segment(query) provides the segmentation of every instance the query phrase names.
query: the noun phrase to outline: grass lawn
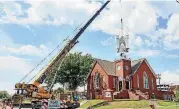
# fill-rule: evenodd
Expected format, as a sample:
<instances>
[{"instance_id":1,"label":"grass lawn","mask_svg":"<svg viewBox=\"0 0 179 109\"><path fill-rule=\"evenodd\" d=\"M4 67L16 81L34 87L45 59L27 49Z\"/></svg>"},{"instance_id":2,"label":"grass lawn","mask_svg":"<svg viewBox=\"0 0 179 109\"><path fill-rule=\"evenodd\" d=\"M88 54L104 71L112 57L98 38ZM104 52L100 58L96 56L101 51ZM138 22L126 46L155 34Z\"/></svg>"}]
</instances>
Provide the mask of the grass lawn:
<instances>
[{"instance_id":1,"label":"grass lawn","mask_svg":"<svg viewBox=\"0 0 179 109\"><path fill-rule=\"evenodd\" d=\"M81 106L80 107L80 108L84 108L85 109L89 107L91 104L93 106L94 105L104 101L105 100L87 100L89 101Z\"/></svg>"},{"instance_id":2,"label":"grass lawn","mask_svg":"<svg viewBox=\"0 0 179 109\"><path fill-rule=\"evenodd\" d=\"M125 108L128 109L126 108L131 109L151 109L149 105L150 105L150 102L145 100L138 100L140 101L134 100L115 100L112 102L107 103L109 104L102 106L97 106L92 108L95 109L121 109ZM177 107L175 102L168 101L164 101L161 100L157 101L156 101L158 105L156 108L157 109L179 109L179 107L178 105ZM94 105L104 101L105 100L90 100L86 103L84 104L79 108L83 108L85 109L91 105Z\"/></svg>"},{"instance_id":3,"label":"grass lawn","mask_svg":"<svg viewBox=\"0 0 179 109\"><path fill-rule=\"evenodd\" d=\"M157 105L158 103L159 107L156 108L158 109L179 109L179 106L176 106L176 103L171 101L165 101L159 100L158 102L157 100Z\"/></svg>"},{"instance_id":4,"label":"grass lawn","mask_svg":"<svg viewBox=\"0 0 179 109\"><path fill-rule=\"evenodd\" d=\"M169 106L176 105L176 103L171 101L164 101L160 100L156 102L159 104L157 105L162 106Z\"/></svg>"},{"instance_id":5,"label":"grass lawn","mask_svg":"<svg viewBox=\"0 0 179 109\"><path fill-rule=\"evenodd\" d=\"M179 106L165 106L163 107L158 107L155 109L179 109Z\"/></svg>"},{"instance_id":6,"label":"grass lawn","mask_svg":"<svg viewBox=\"0 0 179 109\"><path fill-rule=\"evenodd\" d=\"M141 109L150 109L149 104L149 102L144 100L136 101L128 100L130 101L125 100L125 101L120 100L116 100L112 102L109 102L109 105L97 107L94 109L113 109L122 108L126 108Z\"/></svg>"}]
</instances>

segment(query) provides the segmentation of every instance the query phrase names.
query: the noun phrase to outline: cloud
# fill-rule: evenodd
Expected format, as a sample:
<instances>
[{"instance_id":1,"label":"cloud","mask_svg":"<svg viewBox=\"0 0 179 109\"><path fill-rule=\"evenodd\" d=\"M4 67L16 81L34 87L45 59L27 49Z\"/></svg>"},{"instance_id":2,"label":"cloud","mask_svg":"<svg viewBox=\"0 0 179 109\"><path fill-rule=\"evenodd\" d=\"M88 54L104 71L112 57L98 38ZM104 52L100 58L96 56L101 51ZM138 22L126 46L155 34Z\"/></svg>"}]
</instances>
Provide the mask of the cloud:
<instances>
[{"instance_id":1,"label":"cloud","mask_svg":"<svg viewBox=\"0 0 179 109\"><path fill-rule=\"evenodd\" d=\"M164 13L161 9L157 2L145 1L139 1L141 0L133 1L122 1L122 13L121 10L121 6L118 0L113 0L115 1L110 2L107 8L109 9L104 9L101 14L97 17L90 27L91 30L100 30L106 33L114 35L120 34L120 28L121 24L120 22L121 16L123 16L124 24L124 31L129 31L133 34L129 36L131 41L132 39L131 47L134 46L141 47L144 43L146 47L147 46L158 47L164 46L165 49L171 48L178 49L176 38L178 40L176 36L179 32L175 32L172 28L178 28L175 22L179 22L176 20L178 19L177 14L172 14L168 22L167 29L163 29L159 28L159 30L155 30L158 23L158 19L160 16L164 17ZM4 6L4 12L3 16L0 16L0 23L12 23L19 24L24 26L33 32L33 30L27 26L29 25L27 24L40 25L46 24L51 25L59 25L63 24L72 25L80 24L83 21L89 19L92 14L96 10L100 8L101 4L95 0L93 1L80 0L76 1L72 0L48 1L40 0L42 1L24 1L25 5L26 4L30 6L26 8L28 9L23 9L21 4L17 2L3 2ZM102 41L103 45L109 44L110 40ZM178 13L172 9L167 15L172 12ZM162 4L165 4L170 2L166 2ZM168 33L164 32L168 30ZM176 8L176 4L174 7Z\"/></svg>"},{"instance_id":2,"label":"cloud","mask_svg":"<svg viewBox=\"0 0 179 109\"><path fill-rule=\"evenodd\" d=\"M43 44L39 45L39 47L38 47L31 45L27 44L29 45L18 44L14 42L8 34L1 30L0 31L0 35L1 33L0 40L0 53L7 54L25 55L30 56L40 56L42 57L51 51L49 48L48 48Z\"/></svg>"},{"instance_id":3,"label":"cloud","mask_svg":"<svg viewBox=\"0 0 179 109\"><path fill-rule=\"evenodd\" d=\"M160 51L159 50L145 49L140 49L138 50L134 50L136 51L132 50L133 51L129 52L129 55L134 56L147 57L155 56L159 56L160 55Z\"/></svg>"},{"instance_id":4,"label":"cloud","mask_svg":"<svg viewBox=\"0 0 179 109\"><path fill-rule=\"evenodd\" d=\"M19 73L24 74L29 72L32 67L27 60L23 59L24 58L20 58L13 56L0 56L0 63L1 61L0 66L0 72L3 73L3 72L6 73L10 73L8 74L15 73Z\"/></svg>"},{"instance_id":5,"label":"cloud","mask_svg":"<svg viewBox=\"0 0 179 109\"><path fill-rule=\"evenodd\" d=\"M175 50L179 49L179 43L178 45L179 37L179 14L173 13L169 19L168 18L167 27L165 28L160 28L157 30L149 32L151 33L145 34L146 36L144 39L145 44L149 47L156 47L160 48L165 51L168 51Z\"/></svg>"},{"instance_id":6,"label":"cloud","mask_svg":"<svg viewBox=\"0 0 179 109\"><path fill-rule=\"evenodd\" d=\"M18 16L23 14L23 11L21 5L15 2L13 2L7 1L9 2L4 2L4 11L8 17Z\"/></svg>"},{"instance_id":7,"label":"cloud","mask_svg":"<svg viewBox=\"0 0 179 109\"><path fill-rule=\"evenodd\" d=\"M22 9L17 2L13 2L12 4L9 4L5 2L4 5L5 9L4 10L5 16L2 17L3 19L1 23L6 23L25 24L35 24L33 25L40 24L48 24L52 25L69 24L76 24L74 23L80 24L78 23L88 18L92 13L95 10L100 6L100 3L98 2L89 2L85 0L77 0L79 1L69 0L51 1L47 1L43 0L39 1L34 1L26 0L28 1L23 1L27 4L31 6L27 9L28 10L22 11ZM19 15L20 14L25 16L19 18L17 15L18 14L11 14L15 11L9 10L7 11L6 7L13 7ZM10 13L11 16L7 15Z\"/></svg>"},{"instance_id":8,"label":"cloud","mask_svg":"<svg viewBox=\"0 0 179 109\"><path fill-rule=\"evenodd\" d=\"M145 1L134 1L136 2L128 1L124 1L126 2L122 2L123 6L122 10L122 14L124 22L124 28L129 29L131 32L140 34L145 33L147 33L155 29L155 28L157 24L157 17L158 19L157 13L149 3ZM101 30L107 33L114 34L119 34L120 30L121 20L121 7L119 2L117 1L113 1L108 5L109 10L104 10L97 20L92 24L93 29L96 29Z\"/></svg>"},{"instance_id":9,"label":"cloud","mask_svg":"<svg viewBox=\"0 0 179 109\"><path fill-rule=\"evenodd\" d=\"M114 42L114 37L108 37L107 39L100 42L103 46L107 46L113 44Z\"/></svg>"},{"instance_id":10,"label":"cloud","mask_svg":"<svg viewBox=\"0 0 179 109\"><path fill-rule=\"evenodd\" d=\"M138 3L137 1L135 8L132 12L128 19L129 24L128 24L130 29L131 29L132 32L140 34L143 34L151 32L153 29L154 31L157 24L157 18L158 18L156 10L147 2L143 2L139 1Z\"/></svg>"},{"instance_id":11,"label":"cloud","mask_svg":"<svg viewBox=\"0 0 179 109\"><path fill-rule=\"evenodd\" d=\"M162 0L156 0L158 1L154 0L150 0L151 3L156 10L158 14L159 15L164 18L167 18L168 19L171 14L175 13L179 14L179 3L176 2L176 0L164 0L166 1Z\"/></svg>"},{"instance_id":12,"label":"cloud","mask_svg":"<svg viewBox=\"0 0 179 109\"><path fill-rule=\"evenodd\" d=\"M179 17L179 14L172 14L172 15L167 24L167 29L165 29L164 39L164 43L165 49L170 50L175 49L179 49L179 43L178 45L179 37L179 19L178 21Z\"/></svg>"},{"instance_id":13,"label":"cloud","mask_svg":"<svg viewBox=\"0 0 179 109\"><path fill-rule=\"evenodd\" d=\"M179 78L178 80L179 76L179 74L178 76L179 72L177 71L173 71L175 72L169 71L164 71L166 72L162 72L161 75L161 83L166 84L171 84L171 83L175 84L179 84Z\"/></svg>"},{"instance_id":14,"label":"cloud","mask_svg":"<svg viewBox=\"0 0 179 109\"><path fill-rule=\"evenodd\" d=\"M13 89L14 89L14 85L16 85L11 82L0 82L0 87L1 85L0 89L1 91L4 90L8 91L8 93L13 95L15 92Z\"/></svg>"},{"instance_id":15,"label":"cloud","mask_svg":"<svg viewBox=\"0 0 179 109\"><path fill-rule=\"evenodd\" d=\"M4 13L5 13L3 17L0 17L1 21L0 23L10 23L23 24L21 25L28 24L35 24L33 25L42 24L47 24L54 25L67 24L71 25L72 24L78 24L85 20L89 19L89 18L95 11L96 10L100 8L101 4L100 2L94 1L80 0L76 1L72 0L48 1L40 0L42 1L32 1L28 0L24 2L29 5L31 6L27 9L23 10L21 5L19 3L15 2L4 2ZM139 33L144 33L149 32L154 29L157 23L157 17L158 17L156 12L148 2L144 1L136 1L134 2L130 1L126 1L121 3L123 3L122 17L123 16L124 17L124 21L125 25L124 26L129 28L132 32ZM114 34L118 34L119 32L120 27L121 9L120 4L118 0L113 0L115 1L110 2L108 6L109 10L103 10L99 17L93 23L91 27L94 29L101 30L107 33ZM20 17L18 16L21 15Z\"/></svg>"},{"instance_id":16,"label":"cloud","mask_svg":"<svg viewBox=\"0 0 179 109\"><path fill-rule=\"evenodd\" d=\"M42 44L38 47L30 45L22 45L18 47L14 48L16 47L1 46L0 47L0 52L7 52L13 54L21 55L36 56L44 56L45 53L46 55L49 51L49 49L45 46Z\"/></svg>"}]
</instances>

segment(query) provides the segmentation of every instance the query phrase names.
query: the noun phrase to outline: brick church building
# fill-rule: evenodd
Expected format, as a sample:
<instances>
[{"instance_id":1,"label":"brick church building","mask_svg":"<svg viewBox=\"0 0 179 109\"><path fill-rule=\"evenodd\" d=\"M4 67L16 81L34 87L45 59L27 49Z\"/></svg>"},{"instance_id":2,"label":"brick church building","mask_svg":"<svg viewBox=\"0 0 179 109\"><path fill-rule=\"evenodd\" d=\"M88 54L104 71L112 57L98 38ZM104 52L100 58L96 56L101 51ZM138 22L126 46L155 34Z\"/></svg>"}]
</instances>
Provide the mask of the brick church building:
<instances>
[{"instance_id":1,"label":"brick church building","mask_svg":"<svg viewBox=\"0 0 179 109\"><path fill-rule=\"evenodd\" d=\"M90 99L103 99L104 95L104 90L111 90L113 94L113 98L120 99L149 99L155 96L155 98L160 99L164 99L164 95L166 100L166 98L170 101L174 95L171 91L159 91L157 88L157 79L156 75L148 62L145 58L140 59L131 61L130 59L124 59L116 60L113 62L108 61L99 59L96 59L91 70L88 75L87 80L87 97Z\"/></svg>"}]
</instances>

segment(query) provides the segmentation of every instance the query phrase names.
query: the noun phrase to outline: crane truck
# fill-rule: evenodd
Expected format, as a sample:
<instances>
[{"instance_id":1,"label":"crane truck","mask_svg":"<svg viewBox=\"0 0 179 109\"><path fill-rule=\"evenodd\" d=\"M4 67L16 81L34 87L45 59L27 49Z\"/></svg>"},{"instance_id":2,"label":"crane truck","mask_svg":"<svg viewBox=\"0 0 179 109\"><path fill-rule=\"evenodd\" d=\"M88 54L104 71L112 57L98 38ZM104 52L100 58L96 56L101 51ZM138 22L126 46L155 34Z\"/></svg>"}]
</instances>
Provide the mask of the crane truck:
<instances>
[{"instance_id":1,"label":"crane truck","mask_svg":"<svg viewBox=\"0 0 179 109\"><path fill-rule=\"evenodd\" d=\"M51 86L48 90L43 87L39 86L44 83L44 81L49 74L53 72L56 68L59 68L68 52L78 43L78 39L81 35L92 22L100 13L107 5L110 1L111 0L107 0L97 12L87 21L85 25L80 28L79 30L69 42L61 49L53 59L49 62L47 66L42 69L39 73L40 75L32 84L20 83L15 84L15 89L17 93L15 94L14 95L12 99L13 103L14 106L19 105L21 106L19 107L26 107L26 105L28 105L32 106L32 104L38 104L39 101L43 99L47 99L48 100L53 98L53 94L51 93L51 89L54 83L54 81L53 81ZM28 102L29 100L30 102L30 103Z\"/></svg>"}]
</instances>

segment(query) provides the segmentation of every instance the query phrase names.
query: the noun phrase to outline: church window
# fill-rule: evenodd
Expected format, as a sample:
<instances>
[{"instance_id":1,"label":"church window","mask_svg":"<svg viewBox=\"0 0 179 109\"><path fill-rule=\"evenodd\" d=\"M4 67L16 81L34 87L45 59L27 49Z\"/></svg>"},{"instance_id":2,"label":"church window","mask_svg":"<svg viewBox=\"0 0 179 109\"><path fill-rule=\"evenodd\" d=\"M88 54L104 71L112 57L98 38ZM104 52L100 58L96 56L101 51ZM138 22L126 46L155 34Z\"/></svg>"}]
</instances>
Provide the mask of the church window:
<instances>
[{"instance_id":1,"label":"church window","mask_svg":"<svg viewBox=\"0 0 179 109\"><path fill-rule=\"evenodd\" d=\"M139 84L139 75L137 75L137 87L139 88L140 87Z\"/></svg>"},{"instance_id":2,"label":"church window","mask_svg":"<svg viewBox=\"0 0 179 109\"><path fill-rule=\"evenodd\" d=\"M113 88L115 88L116 84L115 77L113 77Z\"/></svg>"},{"instance_id":3,"label":"church window","mask_svg":"<svg viewBox=\"0 0 179 109\"><path fill-rule=\"evenodd\" d=\"M152 77L152 90L154 90L154 81Z\"/></svg>"},{"instance_id":4,"label":"church window","mask_svg":"<svg viewBox=\"0 0 179 109\"><path fill-rule=\"evenodd\" d=\"M95 73L94 79L94 83L96 84L94 84L96 88L99 87L100 81L99 82L100 77L99 79L99 73Z\"/></svg>"},{"instance_id":5,"label":"church window","mask_svg":"<svg viewBox=\"0 0 179 109\"><path fill-rule=\"evenodd\" d=\"M146 72L144 72L143 78L144 88L147 89L149 88L148 83L148 76Z\"/></svg>"}]
</instances>

